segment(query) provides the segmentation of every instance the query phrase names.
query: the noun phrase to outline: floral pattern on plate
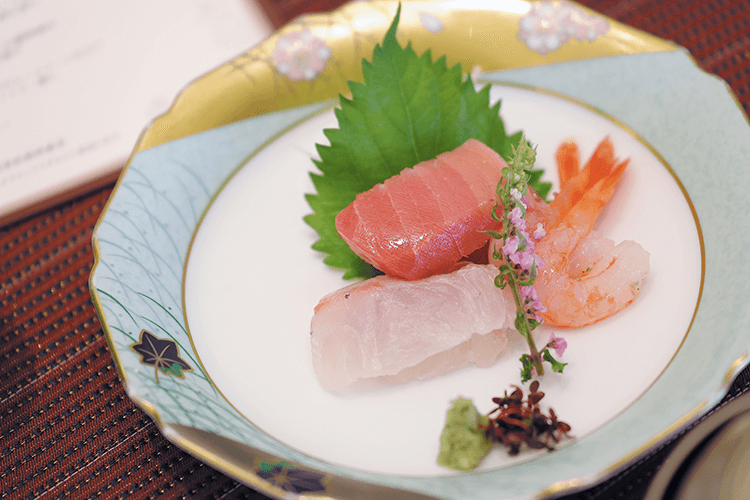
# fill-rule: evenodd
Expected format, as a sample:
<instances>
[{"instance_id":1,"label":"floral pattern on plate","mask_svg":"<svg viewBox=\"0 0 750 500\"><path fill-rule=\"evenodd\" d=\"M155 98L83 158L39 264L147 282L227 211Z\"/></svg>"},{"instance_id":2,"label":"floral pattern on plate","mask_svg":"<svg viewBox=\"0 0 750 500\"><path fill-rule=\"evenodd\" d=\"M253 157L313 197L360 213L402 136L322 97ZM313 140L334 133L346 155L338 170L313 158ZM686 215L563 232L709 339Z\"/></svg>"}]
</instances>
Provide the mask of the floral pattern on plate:
<instances>
[{"instance_id":1,"label":"floral pattern on plate","mask_svg":"<svg viewBox=\"0 0 750 500\"><path fill-rule=\"evenodd\" d=\"M572 2L498 2L494 11L478 0L457 7L451 2L406 2L404 30L398 39L429 42L434 54L444 54L468 68L483 67L489 81L513 82L570 96L613 116L640 134L676 169L703 223L707 283L690 333L668 369L636 404L588 438L529 463L482 473L431 478L374 474L322 462L274 439L246 419L218 390L201 365L191 340L182 301L183 276L192 238L213 196L237 168L279 134L327 108L350 79L359 78L359 62L382 36L397 6L391 2L353 2L332 16L312 16L290 26L285 31L186 88L168 113L153 121L137 146L96 228L93 247L97 258L90 283L93 299L129 396L154 418L165 435L212 466L280 499L294 494L272 484L279 462L299 464L295 469L327 473L321 481L332 498L345 490L392 488L384 498L415 497L422 493L444 498L498 498L499 493L514 497L557 495L572 485L570 478L588 478L573 485L579 489L626 462L689 419L699 415L726 390L726 381L747 363L748 328L745 316L721 312L743 310L742 299L747 296L747 261L739 257L750 233L738 207L748 179L741 160L749 155L747 119L723 83L701 71L677 46L581 10L570 14L574 26L564 30L564 9L576 9ZM132 352L143 328L175 342L194 371L183 379L173 376L154 377L154 367ZM248 455L273 456L262 468L251 458L230 470L229 453L211 454L197 444L201 433L212 433L248 447ZM311 56L326 61L321 70L301 63L297 83L280 58L292 56L296 42L309 53L314 44L301 42L304 29L329 48ZM722 164L734 183L708 183L701 166L713 163ZM560 23L556 30L542 32L541 9L547 9L549 22ZM543 56L523 39L533 35L547 53ZM729 240L720 236L727 223L739 228ZM288 37L273 57L277 40L296 32L300 41ZM444 26L439 36L433 36L435 18ZM571 43L554 52L577 34L584 43ZM334 37L335 30L348 30L349 36ZM695 127L696 123L719 123L717 127ZM602 36L594 20L609 28ZM512 50L496 50L500 39ZM419 11L429 11L431 16L420 21ZM466 33L475 32L469 51ZM632 102L650 103L645 110ZM444 15L450 9L461 15Z\"/></svg>"},{"instance_id":2,"label":"floral pattern on plate","mask_svg":"<svg viewBox=\"0 0 750 500\"><path fill-rule=\"evenodd\" d=\"M281 488L287 492L298 494L326 491L325 481L327 476L317 472L303 469L285 461L276 462L261 460L256 464L256 474L261 478L267 481L274 486Z\"/></svg>"},{"instance_id":3,"label":"floral pattern on plate","mask_svg":"<svg viewBox=\"0 0 750 500\"><path fill-rule=\"evenodd\" d=\"M161 339L144 329L140 335L140 341L131 345L131 349L141 356L141 363L155 368L155 377L158 384L159 382L159 372L177 377L181 379L185 378L185 372L190 372L194 369L181 358L178 344L174 340L168 339Z\"/></svg>"},{"instance_id":4,"label":"floral pattern on plate","mask_svg":"<svg viewBox=\"0 0 750 500\"><path fill-rule=\"evenodd\" d=\"M278 39L271 57L277 72L294 81L306 80L310 81L315 79L319 74L323 72L332 54L331 50L324 40L313 35L309 28L290 32Z\"/></svg>"},{"instance_id":5,"label":"floral pattern on plate","mask_svg":"<svg viewBox=\"0 0 750 500\"><path fill-rule=\"evenodd\" d=\"M540 54L546 54L556 50L571 39L592 42L609 31L610 25L606 19L601 16L590 14L566 0L562 2L544 1L532 5L528 13L519 20L519 38L526 44L528 48Z\"/></svg>"}]
</instances>

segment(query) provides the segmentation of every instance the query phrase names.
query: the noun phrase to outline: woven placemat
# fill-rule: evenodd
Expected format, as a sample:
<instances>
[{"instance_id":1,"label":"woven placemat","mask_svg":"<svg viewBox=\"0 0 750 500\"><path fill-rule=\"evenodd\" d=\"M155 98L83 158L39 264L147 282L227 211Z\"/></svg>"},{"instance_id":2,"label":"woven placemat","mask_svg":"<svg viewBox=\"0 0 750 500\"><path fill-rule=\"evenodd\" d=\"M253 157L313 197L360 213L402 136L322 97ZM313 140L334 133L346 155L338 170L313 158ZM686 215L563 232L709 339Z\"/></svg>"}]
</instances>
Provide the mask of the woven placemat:
<instances>
[{"instance_id":1,"label":"woven placemat","mask_svg":"<svg viewBox=\"0 0 750 500\"><path fill-rule=\"evenodd\" d=\"M0 498L185 498L266 499L173 446L160 434L154 422L132 403L121 385L87 288L94 258L91 246L92 230L113 188L109 186L0 229ZM720 1L586 0L581 3L615 19L687 47L701 67L726 79L747 114L750 104L750 1ZM673 440L602 484L565 499L641 499L659 465L675 445ZM264 1L265 8L275 10L277 25L289 20L302 10L293 1ZM746 369L736 380L724 402L750 390L750 370ZM322 1L315 4L316 10L329 10L341 2Z\"/></svg>"}]
</instances>

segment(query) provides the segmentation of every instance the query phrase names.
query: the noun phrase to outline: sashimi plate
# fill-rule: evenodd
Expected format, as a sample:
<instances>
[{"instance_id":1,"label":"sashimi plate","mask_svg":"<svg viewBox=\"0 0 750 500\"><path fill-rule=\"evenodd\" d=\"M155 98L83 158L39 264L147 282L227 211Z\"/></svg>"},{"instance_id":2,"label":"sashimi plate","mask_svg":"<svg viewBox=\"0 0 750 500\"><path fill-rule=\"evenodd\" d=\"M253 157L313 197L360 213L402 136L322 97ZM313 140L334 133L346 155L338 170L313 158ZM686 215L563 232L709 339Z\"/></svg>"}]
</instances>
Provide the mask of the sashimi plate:
<instances>
[{"instance_id":1,"label":"sashimi plate","mask_svg":"<svg viewBox=\"0 0 750 500\"><path fill-rule=\"evenodd\" d=\"M456 473L436 465L439 436L449 403L458 396L471 397L482 411L491 409L491 398L520 382L518 361L524 345L516 338L490 369L470 367L429 380L398 385L383 383L340 395L321 388L311 366L309 327L314 307L322 296L345 285L341 271L323 264L323 255L309 248L318 236L302 219L310 211L303 194L315 192L308 172L315 171L316 143L327 144L323 129L337 127L333 111L349 80L361 80L361 58L369 57L393 18L397 2L356 2L331 14L306 16L280 30L267 41L187 86L167 113L147 126L95 230L91 293L129 396L156 420L165 436L200 459L273 498L507 498L550 497L589 486L617 472L715 404L746 361L750 338L746 299L748 295L748 172L742 161L750 156L750 126L725 83L699 69L685 50L564 1L404 2L397 38L421 54L426 48L473 73L501 104L501 115L509 132L521 130L538 146L538 164L555 185L554 150L563 140L576 139L585 158L606 135L612 139L618 156L631 158L629 169L599 221L599 231L616 241L635 239L651 254L651 271L637 300L620 314L589 327L569 331L542 326L536 335L544 343L552 330L568 339L565 373L544 376L545 403L573 427L572 437L553 452L525 452L515 458L495 449L476 472Z\"/></svg>"}]
</instances>

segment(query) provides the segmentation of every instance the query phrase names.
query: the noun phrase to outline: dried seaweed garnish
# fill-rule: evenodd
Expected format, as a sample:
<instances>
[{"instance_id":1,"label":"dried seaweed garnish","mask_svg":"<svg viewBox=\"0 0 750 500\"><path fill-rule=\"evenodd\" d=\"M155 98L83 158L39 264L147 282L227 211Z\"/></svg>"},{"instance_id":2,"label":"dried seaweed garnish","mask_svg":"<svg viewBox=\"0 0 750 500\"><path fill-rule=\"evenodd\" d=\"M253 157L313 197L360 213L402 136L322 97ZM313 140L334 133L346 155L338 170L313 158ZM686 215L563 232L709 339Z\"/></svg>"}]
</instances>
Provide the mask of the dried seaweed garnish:
<instances>
[{"instance_id":1,"label":"dried seaweed garnish","mask_svg":"<svg viewBox=\"0 0 750 500\"><path fill-rule=\"evenodd\" d=\"M543 398L545 394L539 390L539 381L534 381L530 386L530 393L524 401L524 392L520 387L513 385L514 389L509 396L506 390L503 397L492 399L497 407L487 414L490 420L489 424L482 426L487 439L509 447L509 455L514 456L520 452L521 446L525 443L530 449L542 449L555 450L553 445L560 442L563 437L569 437L570 425L558 419L553 409L549 409L549 415L545 415L539 407L539 403Z\"/></svg>"}]
</instances>

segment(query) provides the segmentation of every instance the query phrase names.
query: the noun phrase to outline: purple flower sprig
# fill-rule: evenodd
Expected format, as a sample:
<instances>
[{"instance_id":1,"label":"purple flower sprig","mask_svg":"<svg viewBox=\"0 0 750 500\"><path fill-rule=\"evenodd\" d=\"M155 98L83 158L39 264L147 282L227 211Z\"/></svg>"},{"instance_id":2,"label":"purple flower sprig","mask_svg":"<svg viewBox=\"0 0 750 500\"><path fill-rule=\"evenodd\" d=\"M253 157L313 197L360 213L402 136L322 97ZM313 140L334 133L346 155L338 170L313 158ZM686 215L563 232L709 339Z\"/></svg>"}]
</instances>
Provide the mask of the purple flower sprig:
<instances>
[{"instance_id":1,"label":"purple flower sprig","mask_svg":"<svg viewBox=\"0 0 750 500\"><path fill-rule=\"evenodd\" d=\"M553 371L558 373L562 373L567 363L562 363L556 360L552 355L550 349L554 350L557 357L562 357L567 347L567 341L561 337L556 337L554 332L551 332L550 339L540 353L542 359L550 364ZM533 377L537 372L532 362L532 357L528 354L523 354L520 359L522 365L521 374L522 382L525 382Z\"/></svg>"},{"instance_id":2,"label":"purple flower sprig","mask_svg":"<svg viewBox=\"0 0 750 500\"><path fill-rule=\"evenodd\" d=\"M498 184L496 190L498 201L492 212L492 217L497 221L502 223L502 232L485 231L499 243L493 249L493 259L501 262L498 267L499 273L495 279L495 285L502 289L509 285L517 308L515 327L526 340L531 353L522 355L521 375L523 383L531 377L532 369L539 376L544 374L543 360L551 363L554 371L561 371L564 365L554 360L549 352L549 344L540 352L536 347L532 332L543 320L540 314L546 310L539 298L534 287L538 272L545 264L535 252L535 243L547 234L541 222L529 232L525 218L528 201L526 197L530 178L529 171L533 168L536 158L536 148L531 146L525 137L521 137L518 148L513 148L513 156L507 167L503 169L503 177ZM497 216L497 210L502 205L502 217Z\"/></svg>"}]
</instances>

